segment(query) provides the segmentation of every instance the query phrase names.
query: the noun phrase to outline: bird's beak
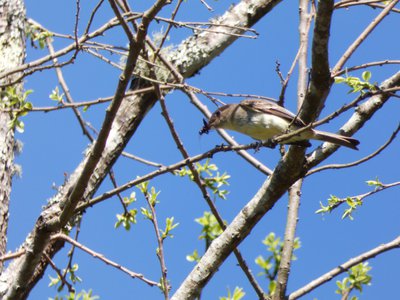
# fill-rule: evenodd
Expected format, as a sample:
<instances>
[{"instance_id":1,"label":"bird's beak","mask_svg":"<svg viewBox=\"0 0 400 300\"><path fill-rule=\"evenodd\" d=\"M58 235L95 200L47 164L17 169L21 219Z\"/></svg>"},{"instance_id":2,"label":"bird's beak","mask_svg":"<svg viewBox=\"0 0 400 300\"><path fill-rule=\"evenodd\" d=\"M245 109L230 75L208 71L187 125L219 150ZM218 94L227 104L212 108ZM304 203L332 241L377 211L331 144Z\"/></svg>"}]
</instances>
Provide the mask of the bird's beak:
<instances>
[{"instance_id":1,"label":"bird's beak","mask_svg":"<svg viewBox=\"0 0 400 300\"><path fill-rule=\"evenodd\" d=\"M208 123L203 117L203 126L201 130L199 132L200 135L204 134L208 134L210 129L212 128L212 124L211 126L210 123Z\"/></svg>"}]
</instances>

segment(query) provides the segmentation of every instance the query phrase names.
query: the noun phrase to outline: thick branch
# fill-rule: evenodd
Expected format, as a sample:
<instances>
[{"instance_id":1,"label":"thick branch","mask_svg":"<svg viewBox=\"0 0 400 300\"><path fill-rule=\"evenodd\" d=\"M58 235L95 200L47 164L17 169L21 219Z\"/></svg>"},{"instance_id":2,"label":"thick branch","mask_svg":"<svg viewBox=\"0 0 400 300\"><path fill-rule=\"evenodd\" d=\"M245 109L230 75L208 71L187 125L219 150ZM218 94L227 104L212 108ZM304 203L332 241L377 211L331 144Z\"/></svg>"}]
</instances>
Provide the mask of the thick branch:
<instances>
[{"instance_id":1,"label":"thick branch","mask_svg":"<svg viewBox=\"0 0 400 300\"><path fill-rule=\"evenodd\" d=\"M318 2L318 8L316 16L312 45L312 56L311 79L307 93L300 112L300 118L308 123L314 120L319 114L323 107L326 98L330 90L330 87L332 83L329 65L328 46L330 31L331 20L333 11L333 0L327 0Z\"/></svg>"}]
</instances>

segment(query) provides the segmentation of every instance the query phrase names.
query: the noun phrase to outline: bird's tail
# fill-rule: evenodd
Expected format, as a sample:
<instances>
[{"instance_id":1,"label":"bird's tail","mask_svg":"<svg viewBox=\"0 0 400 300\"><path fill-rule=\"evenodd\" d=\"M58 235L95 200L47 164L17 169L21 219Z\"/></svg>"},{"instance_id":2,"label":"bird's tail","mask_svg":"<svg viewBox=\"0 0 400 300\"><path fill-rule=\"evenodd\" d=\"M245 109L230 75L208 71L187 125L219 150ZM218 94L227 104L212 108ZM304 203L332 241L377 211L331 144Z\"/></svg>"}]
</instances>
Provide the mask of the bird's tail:
<instances>
[{"instance_id":1,"label":"bird's tail","mask_svg":"<svg viewBox=\"0 0 400 300\"><path fill-rule=\"evenodd\" d=\"M347 147L353 149L358 150L357 146L360 142L356 139L349 137L337 134L325 132L323 131L314 130L314 139L315 139L331 143L336 144Z\"/></svg>"}]
</instances>

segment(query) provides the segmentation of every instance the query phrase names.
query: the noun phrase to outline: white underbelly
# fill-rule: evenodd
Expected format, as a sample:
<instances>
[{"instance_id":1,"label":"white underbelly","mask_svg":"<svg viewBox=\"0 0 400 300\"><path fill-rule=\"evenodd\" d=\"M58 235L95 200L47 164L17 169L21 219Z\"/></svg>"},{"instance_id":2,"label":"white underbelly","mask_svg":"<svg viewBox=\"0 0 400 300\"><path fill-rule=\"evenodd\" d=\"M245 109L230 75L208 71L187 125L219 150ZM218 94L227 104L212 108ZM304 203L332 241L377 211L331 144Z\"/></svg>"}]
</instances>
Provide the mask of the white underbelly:
<instances>
[{"instance_id":1,"label":"white underbelly","mask_svg":"<svg viewBox=\"0 0 400 300\"><path fill-rule=\"evenodd\" d=\"M239 127L235 130L250 136L255 139L260 140L267 140L273 137L284 133L287 131L289 123L288 121L282 118L275 116L267 114L258 114L256 113L251 116L247 116L247 120L242 120Z\"/></svg>"}]
</instances>

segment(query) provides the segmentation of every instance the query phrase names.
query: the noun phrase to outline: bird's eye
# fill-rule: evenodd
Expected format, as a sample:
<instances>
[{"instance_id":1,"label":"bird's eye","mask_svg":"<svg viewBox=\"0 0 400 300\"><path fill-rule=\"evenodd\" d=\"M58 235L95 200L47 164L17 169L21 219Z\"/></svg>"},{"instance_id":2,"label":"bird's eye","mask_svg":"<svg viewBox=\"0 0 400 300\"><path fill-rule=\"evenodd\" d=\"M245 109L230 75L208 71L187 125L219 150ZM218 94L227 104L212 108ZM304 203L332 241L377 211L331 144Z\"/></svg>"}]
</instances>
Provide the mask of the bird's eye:
<instances>
[{"instance_id":1,"label":"bird's eye","mask_svg":"<svg viewBox=\"0 0 400 300\"><path fill-rule=\"evenodd\" d=\"M215 114L217 117L220 117L221 113L220 111L216 111Z\"/></svg>"}]
</instances>

